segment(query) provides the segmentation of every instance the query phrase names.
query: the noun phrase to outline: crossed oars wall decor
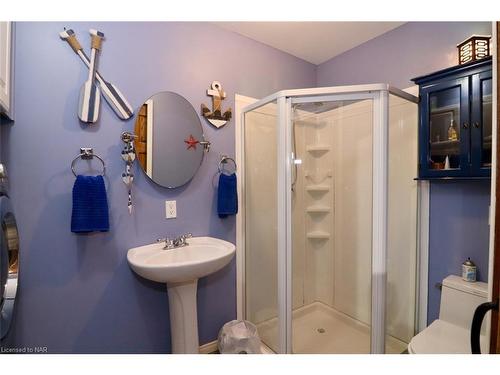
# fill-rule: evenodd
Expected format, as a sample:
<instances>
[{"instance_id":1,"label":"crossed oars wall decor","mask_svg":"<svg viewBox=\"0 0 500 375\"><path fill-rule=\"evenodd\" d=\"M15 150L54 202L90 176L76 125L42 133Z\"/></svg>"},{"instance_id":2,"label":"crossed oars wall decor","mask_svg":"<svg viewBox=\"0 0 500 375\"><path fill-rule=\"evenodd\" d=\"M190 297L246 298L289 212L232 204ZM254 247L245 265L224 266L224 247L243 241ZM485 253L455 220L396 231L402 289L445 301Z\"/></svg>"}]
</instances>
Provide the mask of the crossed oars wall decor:
<instances>
[{"instance_id":1,"label":"crossed oars wall decor","mask_svg":"<svg viewBox=\"0 0 500 375\"><path fill-rule=\"evenodd\" d=\"M86 55L76 37L76 35L72 29L65 30L59 33L60 37L67 42L82 61L89 69L89 75L87 80L81 90L78 115L82 121L90 124L96 122L98 117L100 100L100 93L104 98L111 108L120 119L126 120L133 116L134 112L132 108L126 99L116 86L105 80L96 68L97 55L101 48L103 33L96 30L90 30L92 41L91 58ZM99 86L97 87L94 80L97 80Z\"/></svg>"}]
</instances>

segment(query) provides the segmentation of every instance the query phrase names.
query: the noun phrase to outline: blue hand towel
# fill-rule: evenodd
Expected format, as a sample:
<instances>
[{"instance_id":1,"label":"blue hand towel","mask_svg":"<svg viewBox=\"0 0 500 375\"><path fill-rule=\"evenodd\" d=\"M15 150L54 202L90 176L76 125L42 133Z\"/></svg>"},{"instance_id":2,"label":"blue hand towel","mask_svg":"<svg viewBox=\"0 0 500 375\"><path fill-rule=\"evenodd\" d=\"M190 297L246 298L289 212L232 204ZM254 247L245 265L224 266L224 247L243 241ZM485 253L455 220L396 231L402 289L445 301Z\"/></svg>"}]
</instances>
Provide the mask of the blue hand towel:
<instances>
[{"instance_id":1,"label":"blue hand towel","mask_svg":"<svg viewBox=\"0 0 500 375\"><path fill-rule=\"evenodd\" d=\"M86 233L96 231L104 232L109 231L108 205L104 180L102 176L86 176L78 175L73 188L73 205L71 223L71 231L77 233Z\"/></svg>"},{"instance_id":2,"label":"blue hand towel","mask_svg":"<svg viewBox=\"0 0 500 375\"><path fill-rule=\"evenodd\" d=\"M219 218L224 218L230 215L235 215L238 211L237 184L236 174L228 175L221 173L219 178L218 189L218 194L217 209Z\"/></svg>"}]
</instances>

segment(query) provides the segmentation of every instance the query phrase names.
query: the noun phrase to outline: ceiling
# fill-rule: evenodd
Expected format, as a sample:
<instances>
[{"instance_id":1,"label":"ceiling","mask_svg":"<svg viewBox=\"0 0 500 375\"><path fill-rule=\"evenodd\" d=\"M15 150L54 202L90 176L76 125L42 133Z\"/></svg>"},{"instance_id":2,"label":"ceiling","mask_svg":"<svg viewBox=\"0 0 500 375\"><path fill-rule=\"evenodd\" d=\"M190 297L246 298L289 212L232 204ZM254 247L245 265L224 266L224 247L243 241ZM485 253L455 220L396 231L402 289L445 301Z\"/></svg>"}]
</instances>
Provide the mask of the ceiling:
<instances>
[{"instance_id":1,"label":"ceiling","mask_svg":"<svg viewBox=\"0 0 500 375\"><path fill-rule=\"evenodd\" d=\"M218 26L245 36L252 39L288 53L311 63L318 65L340 54L403 24L405 22L215 22Z\"/></svg>"}]
</instances>

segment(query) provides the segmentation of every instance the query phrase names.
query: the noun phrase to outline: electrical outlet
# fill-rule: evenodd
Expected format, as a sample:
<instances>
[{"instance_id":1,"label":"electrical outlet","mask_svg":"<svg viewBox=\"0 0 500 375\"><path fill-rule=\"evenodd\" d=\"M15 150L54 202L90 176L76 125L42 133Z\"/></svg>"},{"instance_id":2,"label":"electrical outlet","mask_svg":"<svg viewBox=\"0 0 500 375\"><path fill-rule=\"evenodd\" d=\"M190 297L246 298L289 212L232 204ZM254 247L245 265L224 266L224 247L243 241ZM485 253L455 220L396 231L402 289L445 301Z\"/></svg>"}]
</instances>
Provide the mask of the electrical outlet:
<instances>
[{"instance_id":1,"label":"electrical outlet","mask_svg":"<svg viewBox=\"0 0 500 375\"><path fill-rule=\"evenodd\" d=\"M176 202L175 200L173 201L165 201L166 218L168 219L175 218L177 217L177 213Z\"/></svg>"}]
</instances>

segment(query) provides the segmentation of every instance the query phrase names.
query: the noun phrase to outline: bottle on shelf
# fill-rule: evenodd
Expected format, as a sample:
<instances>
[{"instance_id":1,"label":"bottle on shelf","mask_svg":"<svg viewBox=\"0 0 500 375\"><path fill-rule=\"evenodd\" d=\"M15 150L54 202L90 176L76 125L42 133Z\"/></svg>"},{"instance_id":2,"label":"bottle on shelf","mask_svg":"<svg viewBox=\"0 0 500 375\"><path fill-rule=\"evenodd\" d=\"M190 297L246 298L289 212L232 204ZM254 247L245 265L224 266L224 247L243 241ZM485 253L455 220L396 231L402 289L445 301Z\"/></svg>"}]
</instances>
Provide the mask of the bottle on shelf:
<instances>
[{"instance_id":1,"label":"bottle on shelf","mask_svg":"<svg viewBox=\"0 0 500 375\"><path fill-rule=\"evenodd\" d=\"M450 123L450 125L448 129L448 140L450 141L454 141L458 140L458 135L455 126L453 118Z\"/></svg>"}]
</instances>

